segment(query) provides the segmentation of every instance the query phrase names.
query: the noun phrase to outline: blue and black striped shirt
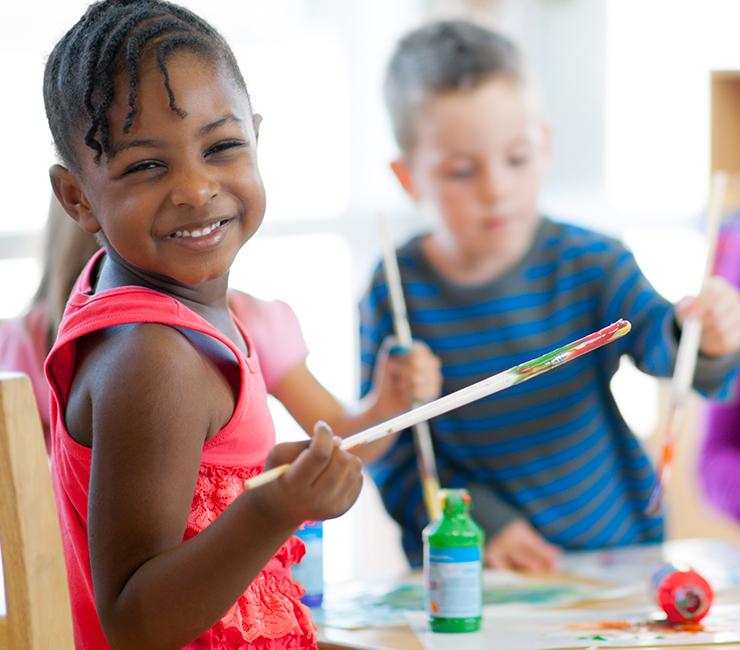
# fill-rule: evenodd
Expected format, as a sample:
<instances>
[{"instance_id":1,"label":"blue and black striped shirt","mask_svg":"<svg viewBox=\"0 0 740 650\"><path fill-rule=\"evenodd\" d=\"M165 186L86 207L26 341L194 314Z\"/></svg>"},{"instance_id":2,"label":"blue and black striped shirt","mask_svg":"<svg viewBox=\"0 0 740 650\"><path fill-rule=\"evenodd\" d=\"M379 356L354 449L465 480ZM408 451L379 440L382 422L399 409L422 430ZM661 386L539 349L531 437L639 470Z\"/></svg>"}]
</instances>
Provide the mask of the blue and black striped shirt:
<instances>
[{"instance_id":1,"label":"blue and black striped shirt","mask_svg":"<svg viewBox=\"0 0 740 650\"><path fill-rule=\"evenodd\" d=\"M434 419L430 424L442 487L471 487L476 517L490 536L516 516L526 517L547 540L571 549L584 549L662 540L663 518L647 516L644 511L656 476L648 458L621 416L609 387L622 355L629 355L640 370L655 376L671 375L679 336L672 305L659 295L645 278L631 254L618 241L584 229L543 219L530 250L508 274L482 286L458 286L441 277L425 260L417 236L397 252L413 337L425 341L442 361L444 395L578 339L622 318L631 321L632 330L620 339L548 373ZM421 564L421 530L427 524L411 435L407 430L384 456L368 466L387 509L402 527L404 548L412 566ZM361 306L362 393L369 391L376 354L383 339L392 333L392 320L382 266L378 266ZM699 359L694 386L705 394L717 393L727 384L738 358Z\"/></svg>"}]
</instances>

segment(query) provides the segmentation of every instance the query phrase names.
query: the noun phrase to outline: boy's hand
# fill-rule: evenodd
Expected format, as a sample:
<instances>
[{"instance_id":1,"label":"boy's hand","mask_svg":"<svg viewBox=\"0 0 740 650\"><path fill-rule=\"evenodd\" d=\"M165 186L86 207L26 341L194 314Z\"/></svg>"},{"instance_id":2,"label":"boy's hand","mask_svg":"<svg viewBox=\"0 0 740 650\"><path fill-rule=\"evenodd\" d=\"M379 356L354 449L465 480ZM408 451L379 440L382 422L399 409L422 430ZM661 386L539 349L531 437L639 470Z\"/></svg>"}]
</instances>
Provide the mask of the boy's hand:
<instances>
[{"instance_id":1,"label":"boy's hand","mask_svg":"<svg viewBox=\"0 0 740 650\"><path fill-rule=\"evenodd\" d=\"M698 318L702 323L702 335L700 345L701 352L708 356L718 356L740 350L740 291L721 276L712 276L704 289L698 296L685 298L676 305L676 317L681 326L687 317Z\"/></svg>"},{"instance_id":2,"label":"boy's hand","mask_svg":"<svg viewBox=\"0 0 740 650\"><path fill-rule=\"evenodd\" d=\"M486 567L538 572L552 571L557 569L562 552L561 548L548 542L524 519L516 519L509 524L494 538L485 545L484 563Z\"/></svg>"},{"instance_id":3,"label":"boy's hand","mask_svg":"<svg viewBox=\"0 0 740 650\"><path fill-rule=\"evenodd\" d=\"M384 418L388 418L411 409L415 403L425 403L440 396L442 384L441 365L440 360L423 341L414 340L410 350L401 350L394 347L394 337L388 337L383 343L378 356L372 391L377 391L377 413Z\"/></svg>"}]
</instances>

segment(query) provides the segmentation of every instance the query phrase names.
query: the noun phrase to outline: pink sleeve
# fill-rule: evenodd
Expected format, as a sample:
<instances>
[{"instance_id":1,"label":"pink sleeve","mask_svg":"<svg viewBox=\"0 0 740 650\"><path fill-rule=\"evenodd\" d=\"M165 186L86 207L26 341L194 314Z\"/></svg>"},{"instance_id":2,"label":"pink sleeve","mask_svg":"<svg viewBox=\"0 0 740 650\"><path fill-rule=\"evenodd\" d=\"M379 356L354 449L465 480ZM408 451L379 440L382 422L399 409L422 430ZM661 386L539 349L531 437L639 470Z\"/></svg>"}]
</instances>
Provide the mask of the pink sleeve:
<instances>
[{"instance_id":1,"label":"pink sleeve","mask_svg":"<svg viewBox=\"0 0 740 650\"><path fill-rule=\"evenodd\" d=\"M14 319L0 323L0 371L18 371L29 375L34 391L45 435L49 436L50 403L49 389L43 366L49 349L47 328L49 324L45 305L36 305L27 317Z\"/></svg>"},{"instance_id":2,"label":"pink sleeve","mask_svg":"<svg viewBox=\"0 0 740 650\"><path fill-rule=\"evenodd\" d=\"M288 304L280 300L268 301L261 300L247 294L231 289L229 293L229 302L232 310L245 329L256 350L268 393L272 394L286 374L307 358L308 350L296 314Z\"/></svg>"}]
</instances>

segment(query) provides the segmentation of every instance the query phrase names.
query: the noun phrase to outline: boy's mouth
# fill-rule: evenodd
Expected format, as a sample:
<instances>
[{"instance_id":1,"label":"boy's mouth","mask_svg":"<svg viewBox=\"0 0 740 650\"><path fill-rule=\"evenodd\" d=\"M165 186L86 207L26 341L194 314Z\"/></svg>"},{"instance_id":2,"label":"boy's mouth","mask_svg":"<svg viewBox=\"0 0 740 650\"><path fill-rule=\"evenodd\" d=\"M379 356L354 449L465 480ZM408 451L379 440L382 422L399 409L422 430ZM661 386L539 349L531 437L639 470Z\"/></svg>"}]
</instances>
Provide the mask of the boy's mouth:
<instances>
[{"instance_id":1,"label":"boy's mouth","mask_svg":"<svg viewBox=\"0 0 740 650\"><path fill-rule=\"evenodd\" d=\"M224 219L211 224L210 224L199 229L185 230L179 230L171 234L170 237L175 238L197 238L209 235L215 230L229 221L228 219Z\"/></svg>"},{"instance_id":2,"label":"boy's mouth","mask_svg":"<svg viewBox=\"0 0 740 650\"><path fill-rule=\"evenodd\" d=\"M484 230L489 231L497 231L509 227L514 220L510 217L501 215L494 218L490 218L484 221L482 225Z\"/></svg>"}]
</instances>

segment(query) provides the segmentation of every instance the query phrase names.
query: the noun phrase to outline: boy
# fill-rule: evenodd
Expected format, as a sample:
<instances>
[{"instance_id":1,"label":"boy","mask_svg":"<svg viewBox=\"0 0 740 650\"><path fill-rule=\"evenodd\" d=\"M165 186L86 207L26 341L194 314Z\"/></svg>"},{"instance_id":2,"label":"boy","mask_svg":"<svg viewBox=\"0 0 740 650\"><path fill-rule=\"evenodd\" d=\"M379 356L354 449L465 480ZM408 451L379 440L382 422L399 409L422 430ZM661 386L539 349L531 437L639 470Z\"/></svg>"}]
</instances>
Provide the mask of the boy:
<instances>
[{"instance_id":1,"label":"boy","mask_svg":"<svg viewBox=\"0 0 740 650\"><path fill-rule=\"evenodd\" d=\"M555 567L561 548L593 548L662 540L663 520L644 513L655 478L650 462L617 410L609 385L623 354L629 354L641 370L658 377L671 375L681 326L688 310L702 319L704 328L694 387L705 394L719 394L731 378L740 347L740 294L727 283L713 277L705 294L674 307L656 293L620 242L574 226L555 223L537 212L538 194L548 166L551 135L543 120L534 79L515 46L502 36L467 22L447 21L424 26L401 40L389 66L385 85L386 101L401 155L391 166L406 192L434 221L429 233L413 238L397 252L413 336L426 342L442 361L444 395L567 343L624 317L632 323L632 333L616 342L544 376L431 421L441 483L444 487L468 487L473 498L473 515L487 532L486 564L541 571ZM389 512L402 525L404 549L412 565L421 565L420 532L426 523L410 435L406 431L370 468ZM368 388L380 343L392 327L384 276L379 268L361 304L363 391Z\"/></svg>"}]
</instances>

